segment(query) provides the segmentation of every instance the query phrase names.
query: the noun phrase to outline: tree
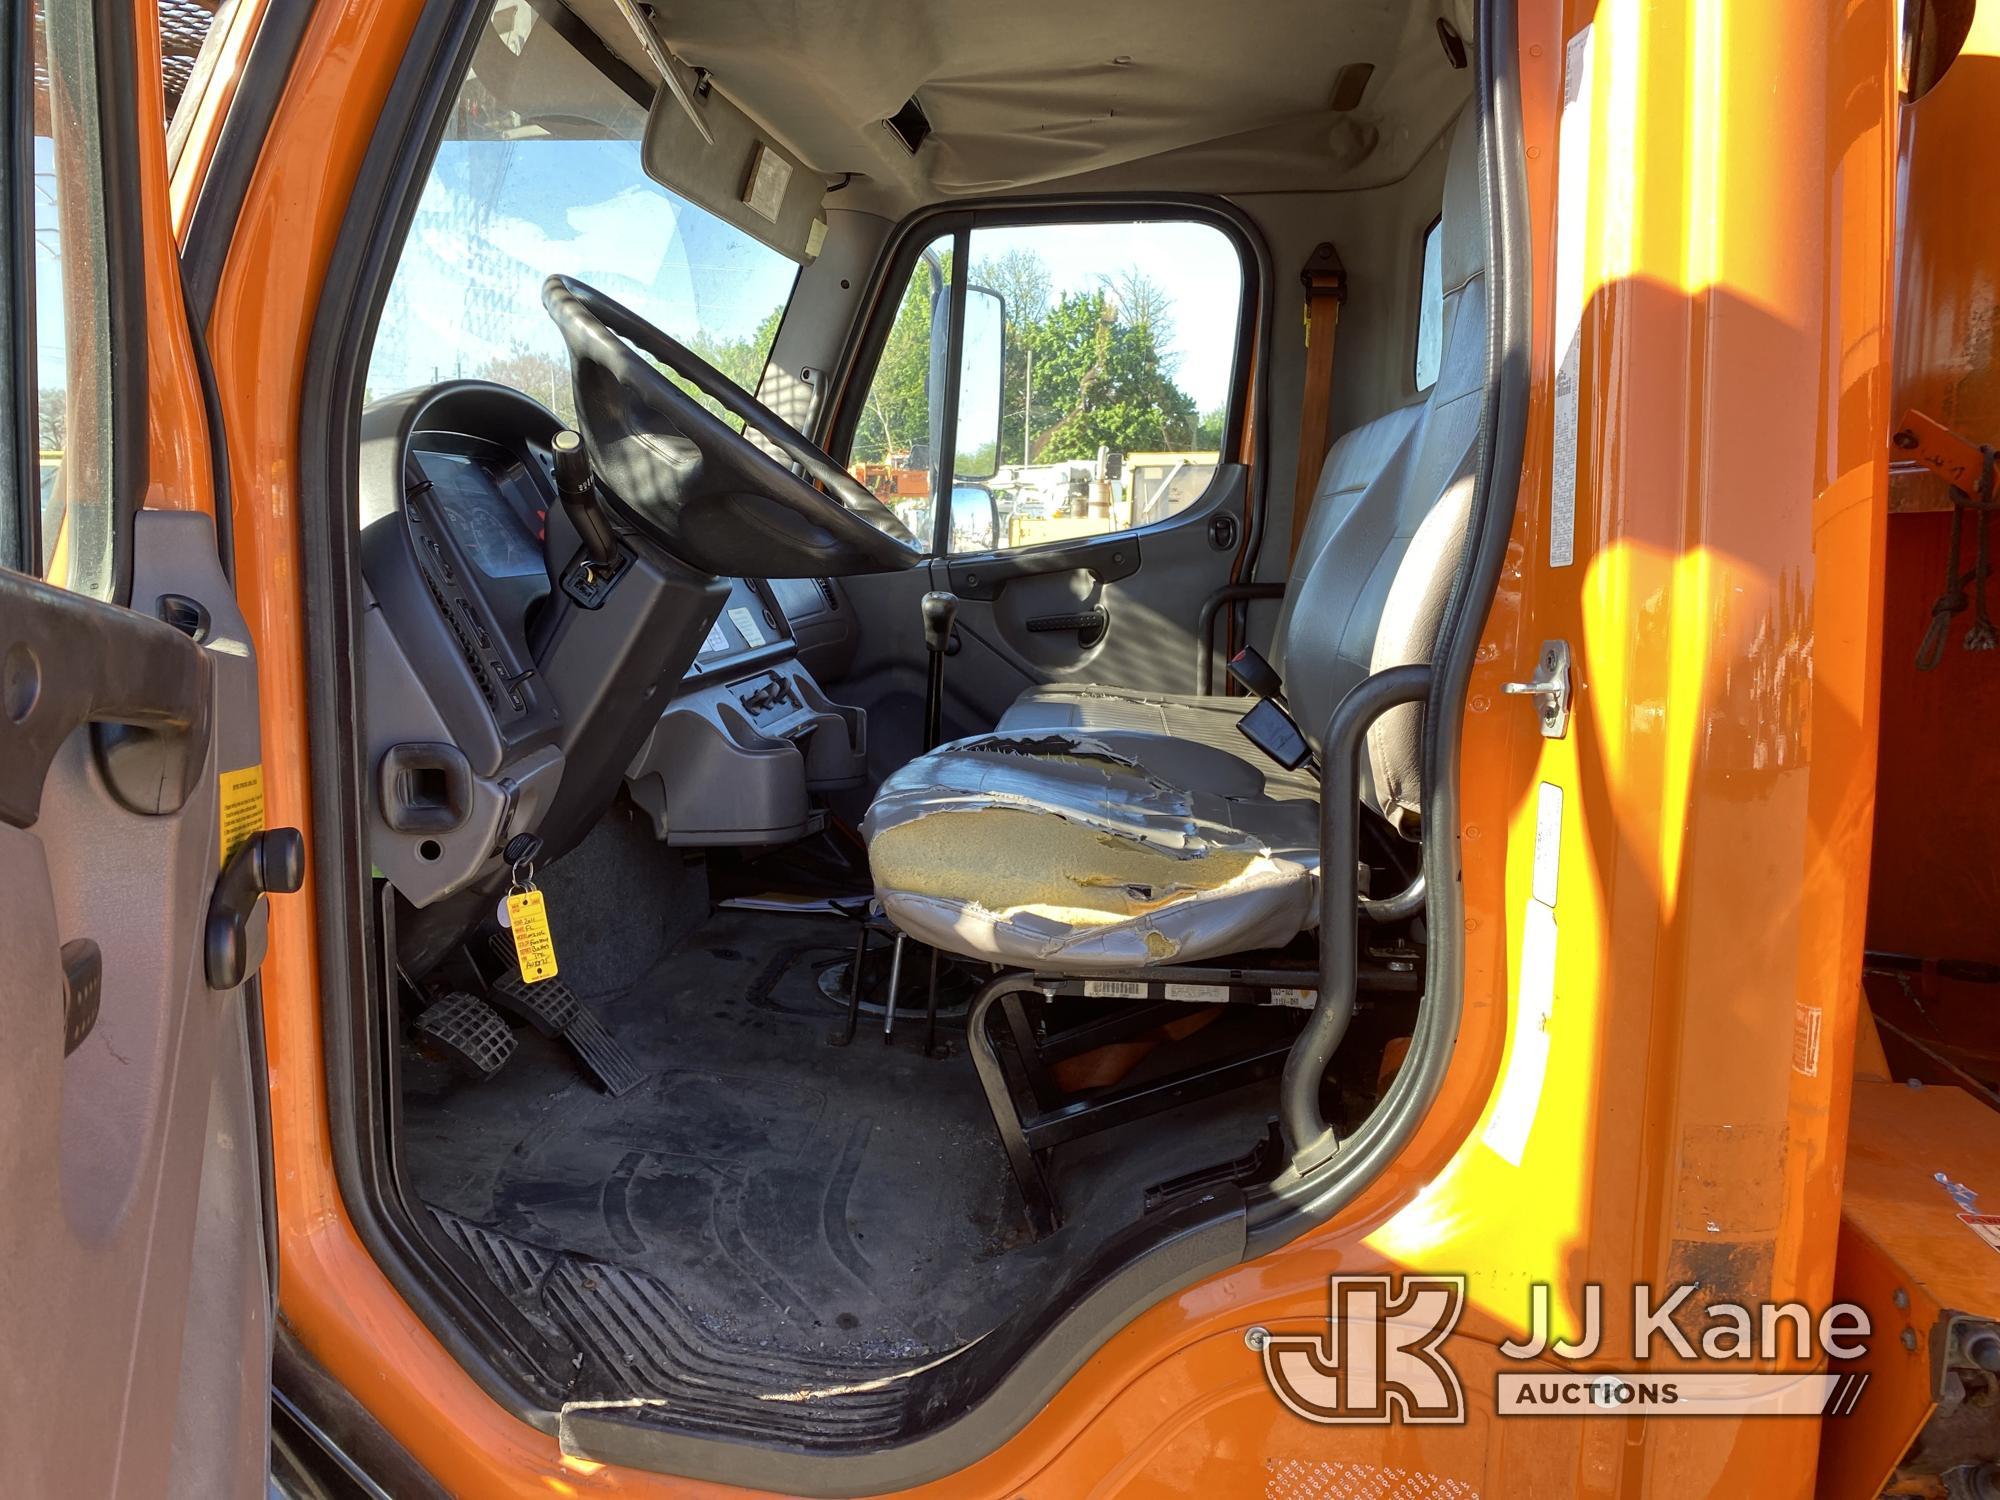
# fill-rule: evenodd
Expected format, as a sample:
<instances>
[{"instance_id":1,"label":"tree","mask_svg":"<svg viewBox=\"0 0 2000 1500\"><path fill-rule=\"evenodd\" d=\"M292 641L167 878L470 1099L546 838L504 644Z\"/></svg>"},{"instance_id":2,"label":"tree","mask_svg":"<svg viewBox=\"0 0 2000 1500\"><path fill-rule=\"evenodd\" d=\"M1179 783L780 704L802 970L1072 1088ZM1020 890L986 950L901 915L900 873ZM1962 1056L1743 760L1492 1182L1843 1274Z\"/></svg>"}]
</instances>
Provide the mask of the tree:
<instances>
[{"instance_id":1,"label":"tree","mask_svg":"<svg viewBox=\"0 0 2000 1500\"><path fill-rule=\"evenodd\" d=\"M40 444L43 449L60 450L66 446L66 409L67 391L62 386L40 389L38 397Z\"/></svg>"},{"instance_id":2,"label":"tree","mask_svg":"<svg viewBox=\"0 0 2000 1500\"><path fill-rule=\"evenodd\" d=\"M1173 332L1171 295L1138 265L1133 264L1114 274L1107 274L1101 278L1102 287L1117 309L1120 320L1131 327L1151 329L1157 347L1163 350L1171 344ZM1166 356L1162 364L1170 369L1174 360Z\"/></svg>"},{"instance_id":3,"label":"tree","mask_svg":"<svg viewBox=\"0 0 2000 1500\"><path fill-rule=\"evenodd\" d=\"M1027 337L1033 357L1037 424L1046 419L1049 425L1029 437L1034 462L1095 458L1099 445L1125 452L1181 447L1194 443L1198 424L1194 401L1173 382L1151 322L1134 324L1121 317L1117 306L1102 289L1089 293L1067 293Z\"/></svg>"},{"instance_id":4,"label":"tree","mask_svg":"<svg viewBox=\"0 0 2000 1500\"><path fill-rule=\"evenodd\" d=\"M566 426L574 427L577 418L570 367L565 358L516 342L509 354L491 359L474 372L474 378L490 381L521 391L548 406Z\"/></svg>"},{"instance_id":5,"label":"tree","mask_svg":"<svg viewBox=\"0 0 2000 1500\"><path fill-rule=\"evenodd\" d=\"M1005 300L1009 324L1024 327L1039 323L1047 315L1052 287L1052 277L1045 261L1032 250L1017 247L975 264L970 283L998 292Z\"/></svg>"},{"instance_id":6,"label":"tree","mask_svg":"<svg viewBox=\"0 0 2000 1500\"><path fill-rule=\"evenodd\" d=\"M930 435L929 397L930 333L933 301L928 267L921 261L913 273L880 355L857 426L851 455L854 462L903 464L913 452L927 451ZM950 276L947 264L942 276Z\"/></svg>"}]
</instances>

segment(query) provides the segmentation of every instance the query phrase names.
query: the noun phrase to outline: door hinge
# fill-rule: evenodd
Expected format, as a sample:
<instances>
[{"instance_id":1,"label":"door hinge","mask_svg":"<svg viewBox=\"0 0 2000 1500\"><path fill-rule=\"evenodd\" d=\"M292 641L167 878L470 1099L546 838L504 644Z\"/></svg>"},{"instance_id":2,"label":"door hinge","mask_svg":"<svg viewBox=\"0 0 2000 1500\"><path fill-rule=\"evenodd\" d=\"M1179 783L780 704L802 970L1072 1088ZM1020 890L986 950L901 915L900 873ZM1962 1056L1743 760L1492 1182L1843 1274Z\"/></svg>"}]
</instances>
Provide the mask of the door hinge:
<instances>
[{"instance_id":1,"label":"door hinge","mask_svg":"<svg viewBox=\"0 0 2000 1500\"><path fill-rule=\"evenodd\" d=\"M1566 736L1571 710L1572 683L1570 646L1567 640L1544 641L1539 654L1534 676L1526 682L1507 682L1503 688L1505 694L1533 697L1538 703L1541 734L1546 738L1559 739Z\"/></svg>"}]
</instances>

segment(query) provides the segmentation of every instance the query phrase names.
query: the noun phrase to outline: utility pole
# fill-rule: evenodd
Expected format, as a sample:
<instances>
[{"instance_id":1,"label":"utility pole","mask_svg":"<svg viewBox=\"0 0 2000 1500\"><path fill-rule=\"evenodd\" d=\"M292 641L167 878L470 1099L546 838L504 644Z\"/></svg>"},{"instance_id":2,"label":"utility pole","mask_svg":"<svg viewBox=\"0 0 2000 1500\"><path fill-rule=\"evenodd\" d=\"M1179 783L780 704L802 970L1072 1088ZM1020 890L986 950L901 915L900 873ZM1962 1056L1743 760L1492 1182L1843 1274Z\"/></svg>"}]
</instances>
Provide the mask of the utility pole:
<instances>
[{"instance_id":1,"label":"utility pole","mask_svg":"<svg viewBox=\"0 0 2000 1500\"><path fill-rule=\"evenodd\" d=\"M1022 463L1025 468L1031 461L1030 419L1032 391L1033 345L1029 344L1026 351L1026 367L1024 383L1023 418L1023 452Z\"/></svg>"}]
</instances>

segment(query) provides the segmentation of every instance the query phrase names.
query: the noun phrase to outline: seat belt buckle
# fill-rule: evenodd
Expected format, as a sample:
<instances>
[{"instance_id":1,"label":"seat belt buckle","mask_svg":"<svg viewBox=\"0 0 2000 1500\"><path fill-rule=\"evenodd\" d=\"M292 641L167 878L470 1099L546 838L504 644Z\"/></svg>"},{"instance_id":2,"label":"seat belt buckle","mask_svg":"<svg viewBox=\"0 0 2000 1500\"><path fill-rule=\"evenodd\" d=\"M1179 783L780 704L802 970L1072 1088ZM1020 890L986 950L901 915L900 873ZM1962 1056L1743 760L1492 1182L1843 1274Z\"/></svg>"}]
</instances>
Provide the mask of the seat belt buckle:
<instances>
[{"instance_id":1,"label":"seat belt buckle","mask_svg":"<svg viewBox=\"0 0 2000 1500\"><path fill-rule=\"evenodd\" d=\"M1286 770L1294 770L1309 760L1312 754L1310 744L1289 712L1272 697L1260 697L1257 703L1237 721L1237 727L1257 748Z\"/></svg>"},{"instance_id":2,"label":"seat belt buckle","mask_svg":"<svg viewBox=\"0 0 2000 1500\"><path fill-rule=\"evenodd\" d=\"M1246 646L1229 658L1227 668L1230 676L1252 696L1271 699L1283 704L1282 681L1278 672L1255 648Z\"/></svg>"}]
</instances>

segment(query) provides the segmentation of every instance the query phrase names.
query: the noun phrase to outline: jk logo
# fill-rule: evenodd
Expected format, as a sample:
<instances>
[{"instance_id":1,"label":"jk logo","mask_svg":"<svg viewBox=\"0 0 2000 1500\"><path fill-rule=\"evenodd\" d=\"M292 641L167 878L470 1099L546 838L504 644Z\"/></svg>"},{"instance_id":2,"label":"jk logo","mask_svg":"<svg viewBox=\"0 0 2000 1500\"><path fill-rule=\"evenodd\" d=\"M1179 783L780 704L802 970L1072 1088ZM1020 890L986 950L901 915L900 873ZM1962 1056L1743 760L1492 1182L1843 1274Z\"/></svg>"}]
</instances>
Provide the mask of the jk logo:
<instances>
[{"instance_id":1,"label":"jk logo","mask_svg":"<svg viewBox=\"0 0 2000 1500\"><path fill-rule=\"evenodd\" d=\"M1330 1324L1327 1336L1270 1334L1261 1353L1266 1377L1281 1402L1297 1416L1320 1424L1456 1424L1465 1421L1464 1397L1458 1375L1440 1349L1461 1316L1467 1287L1464 1276L1408 1276L1335 1276L1330 1281Z\"/></svg>"}]
</instances>

